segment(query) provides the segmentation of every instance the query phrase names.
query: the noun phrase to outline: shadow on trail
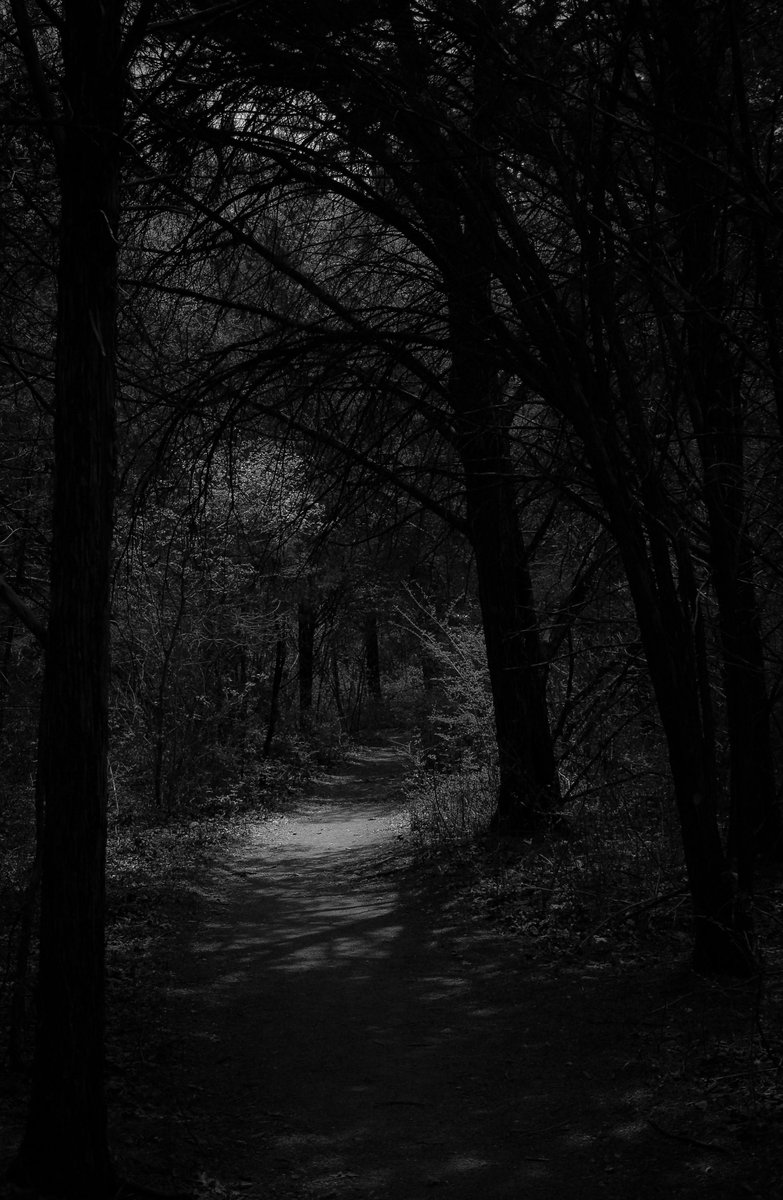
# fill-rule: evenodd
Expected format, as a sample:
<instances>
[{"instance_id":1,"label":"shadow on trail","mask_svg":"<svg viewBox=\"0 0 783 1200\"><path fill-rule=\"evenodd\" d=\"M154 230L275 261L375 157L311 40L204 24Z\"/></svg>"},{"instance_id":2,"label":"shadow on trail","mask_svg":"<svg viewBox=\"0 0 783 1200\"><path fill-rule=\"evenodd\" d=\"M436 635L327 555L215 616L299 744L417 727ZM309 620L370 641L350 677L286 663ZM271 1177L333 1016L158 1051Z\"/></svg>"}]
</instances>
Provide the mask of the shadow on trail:
<instances>
[{"instance_id":1,"label":"shadow on trail","mask_svg":"<svg viewBox=\"0 0 783 1200\"><path fill-rule=\"evenodd\" d=\"M646 1011L619 978L545 975L521 960L508 945L451 928L409 871L389 869L401 849L396 800L389 797L395 763L385 760L382 771L363 776L361 762L334 780L270 837L266 829L234 860L207 909L173 1002L185 1013L184 1067L201 1162L247 1196L418 1200L437 1195L461 1200L552 1197L736 1195L736 1183L720 1183L724 1158L716 1151L664 1138L648 1124L649 1097L629 1015ZM649 997L649 1023L655 1027L655 998Z\"/></svg>"}]
</instances>

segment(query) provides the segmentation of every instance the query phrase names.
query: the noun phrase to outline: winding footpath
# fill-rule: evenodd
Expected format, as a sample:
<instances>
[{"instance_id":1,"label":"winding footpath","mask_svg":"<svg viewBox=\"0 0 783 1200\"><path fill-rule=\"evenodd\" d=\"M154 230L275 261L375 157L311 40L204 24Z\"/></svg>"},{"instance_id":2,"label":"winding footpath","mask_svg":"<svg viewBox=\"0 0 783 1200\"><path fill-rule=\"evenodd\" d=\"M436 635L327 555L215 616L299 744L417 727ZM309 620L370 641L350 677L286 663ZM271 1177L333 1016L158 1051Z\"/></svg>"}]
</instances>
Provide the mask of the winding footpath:
<instances>
[{"instance_id":1,"label":"winding footpath","mask_svg":"<svg viewBox=\"0 0 783 1200\"><path fill-rule=\"evenodd\" d=\"M514 943L465 927L406 870L406 832L399 787L404 768L401 756L390 750L365 750L319 782L316 791L289 816L253 827L252 836L205 882L203 904L173 981L169 1004L177 1038L185 1140L207 1195L292 1200L424 1200L432 1196L458 1200L737 1196L737 1183L723 1155L658 1133L649 1121L650 1095L638 1034L657 1004L620 976L546 971L524 961Z\"/></svg>"}]
</instances>

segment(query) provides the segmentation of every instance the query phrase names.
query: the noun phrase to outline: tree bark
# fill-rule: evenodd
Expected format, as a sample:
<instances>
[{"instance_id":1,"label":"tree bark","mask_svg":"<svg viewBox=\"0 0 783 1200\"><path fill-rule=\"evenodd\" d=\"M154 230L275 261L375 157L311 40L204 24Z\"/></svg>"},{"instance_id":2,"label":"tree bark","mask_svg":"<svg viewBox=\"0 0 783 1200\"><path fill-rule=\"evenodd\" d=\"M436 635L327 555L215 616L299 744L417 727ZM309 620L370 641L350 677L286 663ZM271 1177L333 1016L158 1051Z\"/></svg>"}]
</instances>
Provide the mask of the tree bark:
<instances>
[{"instance_id":1,"label":"tree bark","mask_svg":"<svg viewBox=\"0 0 783 1200\"><path fill-rule=\"evenodd\" d=\"M300 599L298 606L298 634L297 639L298 657L299 705L299 724L302 731L309 731L312 722L314 669L314 650L316 625L317 621L313 595L312 583L308 581L306 594Z\"/></svg>"},{"instance_id":2,"label":"tree bark","mask_svg":"<svg viewBox=\"0 0 783 1200\"><path fill-rule=\"evenodd\" d=\"M374 611L366 614L364 625L364 641L368 691L373 700L377 702L382 698L379 640L377 615Z\"/></svg>"},{"instance_id":3,"label":"tree bark","mask_svg":"<svg viewBox=\"0 0 783 1200\"><path fill-rule=\"evenodd\" d=\"M63 7L62 45L66 118L58 126L58 166L61 188L55 388L55 463L50 606L38 768L44 806L39 988L32 1090L24 1136L11 1172L43 1191L93 1197L109 1195L116 1182L108 1147L104 1070L104 914L108 720L110 559L113 523L116 282L122 80L120 61L120 4L113 0L70 0Z\"/></svg>"},{"instance_id":4,"label":"tree bark","mask_svg":"<svg viewBox=\"0 0 783 1200\"><path fill-rule=\"evenodd\" d=\"M684 331L685 398L701 456L704 501L708 516L711 576L718 605L730 757L730 853L743 890L751 891L756 853L780 855L783 845L770 734L770 714L755 576L754 550L749 534L744 458L745 420L738 369L726 339L723 322L732 297L724 257L726 210L732 201L714 165L725 154L721 126L731 138L730 97L739 80L726 75L727 52L732 42L731 6L702 7L691 0L666 0L662 7L661 50L667 70L661 72L660 98L672 150L664 162L669 212L675 217L680 255L680 277L684 292L680 317ZM735 103L744 106L745 96L734 97Z\"/></svg>"},{"instance_id":5,"label":"tree bark","mask_svg":"<svg viewBox=\"0 0 783 1200\"><path fill-rule=\"evenodd\" d=\"M270 753L279 716L280 698L284 674L286 653L285 631L282 623L278 630L278 635L275 650L275 660L272 681L269 714L265 739L262 752L263 758L267 759Z\"/></svg>"},{"instance_id":6,"label":"tree bark","mask_svg":"<svg viewBox=\"0 0 783 1200\"><path fill-rule=\"evenodd\" d=\"M594 422L597 405L585 405L582 426L588 458L622 557L666 740L694 916L693 961L698 971L748 975L756 969L746 913L722 843L718 822L711 710L705 711L700 665L699 624L693 604L696 598L690 583L692 572L688 547L680 543L654 475L641 464L644 497L642 506L635 504L621 468L623 457L611 427ZM674 573L674 562L679 563L680 587Z\"/></svg>"},{"instance_id":7,"label":"tree bark","mask_svg":"<svg viewBox=\"0 0 783 1200\"><path fill-rule=\"evenodd\" d=\"M332 689L339 720L344 731L348 732L349 723L346 715L345 708L342 697L342 687L340 677L340 669L338 655L336 646L333 646L330 655L331 663Z\"/></svg>"},{"instance_id":8,"label":"tree bark","mask_svg":"<svg viewBox=\"0 0 783 1200\"><path fill-rule=\"evenodd\" d=\"M463 468L469 536L474 551L497 738L500 782L493 825L504 832L526 832L558 809L561 797L546 697L546 669L526 551L519 523L516 482L509 435L509 416L499 383L493 293L498 242L495 217L484 199L494 192L496 165L491 149L496 136L498 30L502 29L502 6L492 0L481 23L476 25L473 52L471 142L459 149L472 185L465 193L465 211L458 212L451 199L441 199L432 212L443 250L451 357L450 400L455 416L456 446ZM441 196L449 197L448 182Z\"/></svg>"},{"instance_id":9,"label":"tree bark","mask_svg":"<svg viewBox=\"0 0 783 1200\"><path fill-rule=\"evenodd\" d=\"M513 473L504 432L498 427L465 433L460 449L464 472L466 501L471 543L474 549L480 603L496 729L500 781L494 826L505 832L526 832L558 808L561 799L546 698L546 668L523 539L519 527Z\"/></svg>"}]
</instances>

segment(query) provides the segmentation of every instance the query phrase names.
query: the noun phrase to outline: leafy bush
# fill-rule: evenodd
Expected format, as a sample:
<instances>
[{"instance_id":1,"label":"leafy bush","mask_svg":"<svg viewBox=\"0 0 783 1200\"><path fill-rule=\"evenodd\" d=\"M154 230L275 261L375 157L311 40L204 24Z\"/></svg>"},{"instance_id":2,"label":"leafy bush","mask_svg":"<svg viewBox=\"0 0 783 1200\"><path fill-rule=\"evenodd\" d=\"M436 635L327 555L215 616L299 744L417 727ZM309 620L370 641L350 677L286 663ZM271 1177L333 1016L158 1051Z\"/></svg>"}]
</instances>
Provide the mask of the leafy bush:
<instances>
[{"instance_id":1,"label":"leafy bush","mask_svg":"<svg viewBox=\"0 0 783 1200\"><path fill-rule=\"evenodd\" d=\"M455 604L443 615L413 596L414 612L399 613L404 625L417 639L425 669L425 718L421 735L420 752L425 765L451 771L456 768L489 769L495 758L494 720L483 633L475 613Z\"/></svg>"}]
</instances>

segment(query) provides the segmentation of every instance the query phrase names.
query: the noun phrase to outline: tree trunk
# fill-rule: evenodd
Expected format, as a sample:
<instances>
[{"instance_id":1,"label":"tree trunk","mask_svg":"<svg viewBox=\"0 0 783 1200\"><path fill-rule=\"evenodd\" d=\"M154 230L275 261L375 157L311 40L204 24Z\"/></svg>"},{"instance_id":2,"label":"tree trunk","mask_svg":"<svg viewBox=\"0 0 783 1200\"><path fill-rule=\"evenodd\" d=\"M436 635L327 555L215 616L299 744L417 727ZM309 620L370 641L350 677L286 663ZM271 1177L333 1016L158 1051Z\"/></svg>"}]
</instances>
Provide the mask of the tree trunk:
<instances>
[{"instance_id":1,"label":"tree trunk","mask_svg":"<svg viewBox=\"0 0 783 1200\"><path fill-rule=\"evenodd\" d=\"M504 431L498 427L467 432L460 444L470 536L475 555L479 597L496 727L500 783L494 825L505 832L526 832L559 807L560 799L559 782L550 728L545 689L546 670L526 555L516 509L516 490ZM485 415L495 418L491 408Z\"/></svg>"},{"instance_id":2,"label":"tree trunk","mask_svg":"<svg viewBox=\"0 0 783 1200\"><path fill-rule=\"evenodd\" d=\"M51 596L38 767L44 805L40 955L36 1038L32 1088L25 1134L11 1173L42 1191L90 1197L108 1195L116 1182L108 1148L104 1071L104 914L109 668L109 596L114 478L114 440L116 276L122 74L119 63L120 5L112 0L65 3L62 36L66 120L59 126L58 163L61 186L60 245L55 383L55 474L51 566Z\"/></svg>"},{"instance_id":3,"label":"tree trunk","mask_svg":"<svg viewBox=\"0 0 783 1200\"><path fill-rule=\"evenodd\" d=\"M491 149L497 132L493 122L497 107L497 30L502 27L502 6L494 1L485 7L485 20L476 24L473 52L471 143L460 148L471 173L472 188L462 213L440 201L434 212L444 252L451 360L450 401L455 414L456 444L463 468L469 536L474 551L497 738L500 781L494 827L507 832L526 832L559 807L561 796L546 699L546 670L526 553L518 518L517 491L509 438L509 418L498 377L493 290L498 243L494 217L484 198L493 193L497 166Z\"/></svg>"},{"instance_id":4,"label":"tree trunk","mask_svg":"<svg viewBox=\"0 0 783 1200\"><path fill-rule=\"evenodd\" d=\"M751 892L753 885L755 855L780 857L782 846L780 818L776 792L769 722L770 710L766 684L764 657L754 580L753 552L745 530L744 488L726 479L732 467L725 459L714 465L714 474L723 477L721 482L708 478L705 486L709 511L712 578L718 602L730 757L730 825L729 850L743 891Z\"/></svg>"},{"instance_id":5,"label":"tree trunk","mask_svg":"<svg viewBox=\"0 0 783 1200\"><path fill-rule=\"evenodd\" d=\"M349 724L342 695L342 686L340 676L340 668L338 655L336 646L333 645L330 652L330 659L332 690L340 724L343 731L347 733Z\"/></svg>"},{"instance_id":6,"label":"tree trunk","mask_svg":"<svg viewBox=\"0 0 783 1200\"><path fill-rule=\"evenodd\" d=\"M263 759L269 757L279 715L280 696L284 674L286 652L285 631L282 624L278 631L278 636L275 649L275 660L273 672L269 714L265 739L262 752Z\"/></svg>"},{"instance_id":7,"label":"tree trunk","mask_svg":"<svg viewBox=\"0 0 783 1200\"><path fill-rule=\"evenodd\" d=\"M678 544L677 535L670 533L665 504L653 474L645 471L644 504L635 506L625 482L615 468L623 459L611 428L593 423L593 407L584 425L587 453L622 556L666 740L694 917L693 961L698 971L747 975L756 970L747 919L723 846L718 825L711 711L704 711L704 683L700 675L699 622L691 604L696 600L687 546ZM674 577L672 561L680 563L680 588Z\"/></svg>"},{"instance_id":8,"label":"tree trunk","mask_svg":"<svg viewBox=\"0 0 783 1200\"><path fill-rule=\"evenodd\" d=\"M755 853L780 854L783 842L775 784L762 636L754 578L754 551L749 535L744 461L745 417L738 370L723 329L732 286L724 259L726 209L734 200L725 194L724 176L713 169L724 153L721 125L731 137L730 95L739 82L727 74L727 51L732 41L732 6L702 7L689 0L666 1L662 8L662 52L667 69L661 76L661 109L666 115L672 153L664 160L669 212L675 216L681 259L680 277L684 291L681 316L684 333L685 396L701 457L704 499L709 521L710 565L719 614L730 758L731 829L729 849L743 889L752 890ZM735 95L735 103L745 105L746 97Z\"/></svg>"},{"instance_id":9,"label":"tree trunk","mask_svg":"<svg viewBox=\"0 0 783 1200\"><path fill-rule=\"evenodd\" d=\"M312 585L308 583L306 595L300 599L298 607L298 640L299 721L302 731L309 731L312 723L314 665L314 651L316 624L316 613L312 595Z\"/></svg>"},{"instance_id":10,"label":"tree trunk","mask_svg":"<svg viewBox=\"0 0 783 1200\"><path fill-rule=\"evenodd\" d=\"M367 674L367 683L369 694L374 701L379 702L382 698L379 643L377 613L371 612L365 616L364 629L365 662Z\"/></svg>"}]
</instances>

